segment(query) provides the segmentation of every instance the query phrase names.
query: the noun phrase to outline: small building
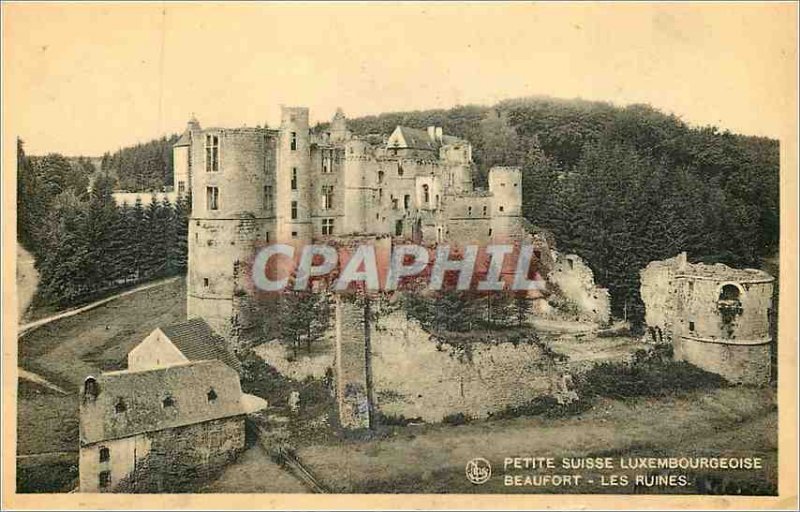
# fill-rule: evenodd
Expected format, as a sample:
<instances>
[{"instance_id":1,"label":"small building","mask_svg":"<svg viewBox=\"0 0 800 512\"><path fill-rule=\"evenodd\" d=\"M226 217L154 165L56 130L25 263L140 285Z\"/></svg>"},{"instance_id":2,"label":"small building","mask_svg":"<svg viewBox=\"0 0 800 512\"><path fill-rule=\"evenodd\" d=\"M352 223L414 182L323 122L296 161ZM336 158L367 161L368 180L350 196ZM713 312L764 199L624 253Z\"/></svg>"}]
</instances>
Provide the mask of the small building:
<instances>
[{"instance_id":1,"label":"small building","mask_svg":"<svg viewBox=\"0 0 800 512\"><path fill-rule=\"evenodd\" d=\"M128 354L128 370L142 370L184 363L191 361L214 360L220 360L238 372L241 372L241 363L230 350L222 337L215 334L210 327L203 319L195 318L165 327L157 328Z\"/></svg>"},{"instance_id":2,"label":"small building","mask_svg":"<svg viewBox=\"0 0 800 512\"><path fill-rule=\"evenodd\" d=\"M239 379L240 363L221 337L215 335L203 319L191 319L184 322L156 329L128 354L128 369L85 378L80 409L80 492L176 492L189 489L197 479L211 478L245 447L245 416L268 406L265 400L242 392Z\"/></svg>"},{"instance_id":3,"label":"small building","mask_svg":"<svg viewBox=\"0 0 800 512\"><path fill-rule=\"evenodd\" d=\"M233 460L245 446L245 415L247 411L237 372L220 360L185 362L153 369L108 372L85 380L80 408L80 492L179 492L196 480L212 476L225 464Z\"/></svg>"},{"instance_id":4,"label":"small building","mask_svg":"<svg viewBox=\"0 0 800 512\"><path fill-rule=\"evenodd\" d=\"M733 383L762 384L770 381L772 340L770 328L770 310L772 306L774 278L766 272L755 269L736 269L720 264L712 265L688 263L686 252L673 258L650 263L641 273L641 296L646 308L645 319L648 341L673 344L675 359L686 361L708 371L719 374Z\"/></svg>"}]
</instances>

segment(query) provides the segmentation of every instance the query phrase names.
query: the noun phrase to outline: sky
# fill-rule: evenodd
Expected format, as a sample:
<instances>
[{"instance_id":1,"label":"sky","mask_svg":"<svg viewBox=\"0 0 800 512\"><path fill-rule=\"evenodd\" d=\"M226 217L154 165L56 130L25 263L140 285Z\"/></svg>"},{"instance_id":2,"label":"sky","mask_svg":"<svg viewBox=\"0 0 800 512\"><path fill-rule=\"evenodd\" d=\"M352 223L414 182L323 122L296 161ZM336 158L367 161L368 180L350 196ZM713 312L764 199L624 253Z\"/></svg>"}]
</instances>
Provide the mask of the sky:
<instances>
[{"instance_id":1,"label":"sky","mask_svg":"<svg viewBox=\"0 0 800 512\"><path fill-rule=\"evenodd\" d=\"M738 133L782 137L797 108L797 5L792 3L598 4L529 3L281 4L116 3L18 4L3 2L3 99L8 111L5 126L25 141L28 154L96 155L167 134L181 132L192 113L205 126L277 125L281 104L309 106L312 122L328 120L339 106L350 117L394 111L450 107L461 104L492 104L501 99L535 95L608 101L616 104L647 103L696 125L715 125Z\"/></svg>"}]
</instances>

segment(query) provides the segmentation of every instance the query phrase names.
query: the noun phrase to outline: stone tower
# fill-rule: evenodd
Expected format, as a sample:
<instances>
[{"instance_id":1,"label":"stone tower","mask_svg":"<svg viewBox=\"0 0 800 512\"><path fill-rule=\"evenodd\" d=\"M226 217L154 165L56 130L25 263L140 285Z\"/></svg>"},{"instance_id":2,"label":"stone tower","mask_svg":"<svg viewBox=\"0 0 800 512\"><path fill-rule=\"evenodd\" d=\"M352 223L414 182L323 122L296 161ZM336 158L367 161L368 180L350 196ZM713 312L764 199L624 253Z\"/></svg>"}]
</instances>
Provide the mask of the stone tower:
<instances>
[{"instance_id":1,"label":"stone tower","mask_svg":"<svg viewBox=\"0 0 800 512\"><path fill-rule=\"evenodd\" d=\"M522 175L519 167L496 166L490 169L488 180L489 190L492 195L491 228L492 232L491 238L495 240L513 239L523 234L522 221Z\"/></svg>"},{"instance_id":2,"label":"stone tower","mask_svg":"<svg viewBox=\"0 0 800 512\"><path fill-rule=\"evenodd\" d=\"M309 127L309 110L304 107L281 107L281 122L278 139L276 178L276 211L278 230L278 240L283 241L295 240L308 241L312 236L311 207L310 195L312 191L311 174L311 151Z\"/></svg>"},{"instance_id":3,"label":"stone tower","mask_svg":"<svg viewBox=\"0 0 800 512\"><path fill-rule=\"evenodd\" d=\"M275 171L273 167L276 139L268 130L256 128L222 129L210 128L195 133L190 147L193 165L192 182L192 213L189 225L187 291L187 317L203 317L215 331L229 340L234 348L238 346L240 339L255 327L254 320L247 318L248 306L242 303L253 299L246 291L250 285L249 266L258 247L276 231L271 190L275 190Z\"/></svg>"}]
</instances>

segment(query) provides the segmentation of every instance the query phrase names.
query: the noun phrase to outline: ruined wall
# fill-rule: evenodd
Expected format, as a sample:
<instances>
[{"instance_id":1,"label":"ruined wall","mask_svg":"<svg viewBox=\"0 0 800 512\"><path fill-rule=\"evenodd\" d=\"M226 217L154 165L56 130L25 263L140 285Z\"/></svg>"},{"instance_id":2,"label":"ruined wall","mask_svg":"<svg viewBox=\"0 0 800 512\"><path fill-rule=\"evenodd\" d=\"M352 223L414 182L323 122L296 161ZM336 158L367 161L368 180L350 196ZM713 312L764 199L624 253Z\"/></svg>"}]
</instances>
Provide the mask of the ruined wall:
<instances>
[{"instance_id":1,"label":"ruined wall","mask_svg":"<svg viewBox=\"0 0 800 512\"><path fill-rule=\"evenodd\" d=\"M369 427L369 417L366 388L364 325L363 320L364 316L363 309L358 305L340 299L336 301L335 324L335 351L334 360L336 380L336 386L335 390L340 424L343 428L354 429Z\"/></svg>"},{"instance_id":2,"label":"ruined wall","mask_svg":"<svg viewBox=\"0 0 800 512\"><path fill-rule=\"evenodd\" d=\"M547 368L547 361L538 346L521 344L516 347L510 343L476 345L470 360L461 358L446 344L438 346L416 322L406 318L405 313L399 312L381 320L373 336L373 364L378 407L383 414L411 418L419 417L428 422L437 422L447 415L461 413L476 417L482 417L511 405L521 405L548 391L551 375Z\"/></svg>"},{"instance_id":3,"label":"ruined wall","mask_svg":"<svg viewBox=\"0 0 800 512\"><path fill-rule=\"evenodd\" d=\"M673 323L677 307L674 280L674 265L667 262L656 261L648 264L646 268L640 271L640 292L642 300L645 305L645 323L648 327L646 331L646 340L655 343L667 343L672 341Z\"/></svg>"},{"instance_id":4,"label":"ruined wall","mask_svg":"<svg viewBox=\"0 0 800 512\"><path fill-rule=\"evenodd\" d=\"M607 324L610 320L610 297L607 289L598 287L595 283L592 270L576 255L565 255L552 251L551 255L552 269L546 278L560 289L561 295L576 306L578 317L602 324Z\"/></svg>"},{"instance_id":5,"label":"ruined wall","mask_svg":"<svg viewBox=\"0 0 800 512\"><path fill-rule=\"evenodd\" d=\"M214 476L245 447L244 415L176 428L142 434L128 438L103 442L82 447L80 455L80 492L177 492L189 490L195 485ZM100 471L111 471L109 487L99 488ZM101 447L109 448L109 461L99 463L99 451Z\"/></svg>"}]
</instances>

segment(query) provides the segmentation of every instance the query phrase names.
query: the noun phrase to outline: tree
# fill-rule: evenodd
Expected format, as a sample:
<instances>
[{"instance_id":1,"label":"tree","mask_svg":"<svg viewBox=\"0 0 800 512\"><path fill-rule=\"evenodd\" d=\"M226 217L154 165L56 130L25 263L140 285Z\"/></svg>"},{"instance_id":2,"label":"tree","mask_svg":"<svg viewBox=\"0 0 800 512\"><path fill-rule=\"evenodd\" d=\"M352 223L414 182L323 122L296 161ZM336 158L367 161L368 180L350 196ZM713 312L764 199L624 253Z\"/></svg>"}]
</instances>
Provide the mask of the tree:
<instances>
[{"instance_id":1,"label":"tree","mask_svg":"<svg viewBox=\"0 0 800 512\"><path fill-rule=\"evenodd\" d=\"M292 348L293 357L297 359L299 347L305 344L308 353L311 353L312 345L322 337L328 325L331 312L327 294L310 291L301 291L287 290L281 294L278 300L278 316L281 320L279 330L281 339Z\"/></svg>"}]
</instances>

